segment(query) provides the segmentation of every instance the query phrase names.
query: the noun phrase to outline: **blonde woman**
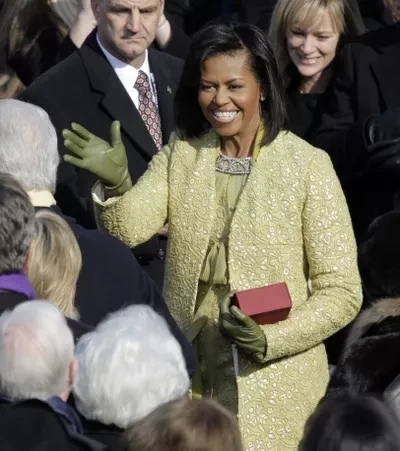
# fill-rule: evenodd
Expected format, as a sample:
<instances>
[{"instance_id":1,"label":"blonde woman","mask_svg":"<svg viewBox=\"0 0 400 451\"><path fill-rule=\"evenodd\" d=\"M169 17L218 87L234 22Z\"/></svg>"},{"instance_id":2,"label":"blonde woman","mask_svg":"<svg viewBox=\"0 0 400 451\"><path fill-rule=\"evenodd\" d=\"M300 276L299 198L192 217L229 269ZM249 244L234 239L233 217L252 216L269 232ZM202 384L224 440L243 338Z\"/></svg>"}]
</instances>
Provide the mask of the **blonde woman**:
<instances>
[{"instance_id":1,"label":"blonde woman","mask_svg":"<svg viewBox=\"0 0 400 451\"><path fill-rule=\"evenodd\" d=\"M80 248L73 233L67 223L59 216L51 211L40 210L36 213L37 227L37 237L31 245L27 275L39 298L48 300L54 304L63 312L65 316L74 319L78 319L79 315L75 305L76 286L82 263Z\"/></svg>"},{"instance_id":2,"label":"blonde woman","mask_svg":"<svg viewBox=\"0 0 400 451\"><path fill-rule=\"evenodd\" d=\"M347 0L278 0L272 16L269 33L282 71L285 77L286 97L290 130L305 140L310 141L313 134L319 126L321 117L327 98L325 94L331 88L331 82L334 78L336 57L341 45L347 40L363 31L357 24L355 14Z\"/></svg>"}]
</instances>

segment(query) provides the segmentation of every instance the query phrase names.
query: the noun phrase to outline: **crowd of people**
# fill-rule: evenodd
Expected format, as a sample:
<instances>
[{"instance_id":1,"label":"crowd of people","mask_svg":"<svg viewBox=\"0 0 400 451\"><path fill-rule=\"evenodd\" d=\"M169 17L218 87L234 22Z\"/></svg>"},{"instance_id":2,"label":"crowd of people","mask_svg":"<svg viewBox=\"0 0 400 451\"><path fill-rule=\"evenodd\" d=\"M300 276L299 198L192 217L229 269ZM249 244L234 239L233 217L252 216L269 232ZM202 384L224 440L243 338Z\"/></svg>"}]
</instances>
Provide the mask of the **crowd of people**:
<instances>
[{"instance_id":1,"label":"crowd of people","mask_svg":"<svg viewBox=\"0 0 400 451\"><path fill-rule=\"evenodd\" d=\"M400 1L394 0L2 0L0 15L0 450L220 451L293 450L309 451L336 450L400 451L400 368L395 349L400 340L399 188L400 162ZM284 284L291 304L285 317L269 289ZM253 296L253 311L240 302L241 295Z\"/></svg>"}]
</instances>

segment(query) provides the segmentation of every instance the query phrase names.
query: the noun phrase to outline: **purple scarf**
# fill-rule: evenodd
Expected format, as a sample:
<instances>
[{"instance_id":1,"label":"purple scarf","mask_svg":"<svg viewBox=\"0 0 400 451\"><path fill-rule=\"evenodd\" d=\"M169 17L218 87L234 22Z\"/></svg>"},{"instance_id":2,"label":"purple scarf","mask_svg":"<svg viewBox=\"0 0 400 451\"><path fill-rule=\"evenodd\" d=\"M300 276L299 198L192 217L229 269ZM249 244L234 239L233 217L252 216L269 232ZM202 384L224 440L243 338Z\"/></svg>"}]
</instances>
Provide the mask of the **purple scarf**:
<instances>
[{"instance_id":1,"label":"purple scarf","mask_svg":"<svg viewBox=\"0 0 400 451\"><path fill-rule=\"evenodd\" d=\"M34 300L38 298L32 286L26 276L22 273L15 273L13 274L0 275L0 291L9 291L18 293L23 294L27 296L28 300Z\"/></svg>"}]
</instances>

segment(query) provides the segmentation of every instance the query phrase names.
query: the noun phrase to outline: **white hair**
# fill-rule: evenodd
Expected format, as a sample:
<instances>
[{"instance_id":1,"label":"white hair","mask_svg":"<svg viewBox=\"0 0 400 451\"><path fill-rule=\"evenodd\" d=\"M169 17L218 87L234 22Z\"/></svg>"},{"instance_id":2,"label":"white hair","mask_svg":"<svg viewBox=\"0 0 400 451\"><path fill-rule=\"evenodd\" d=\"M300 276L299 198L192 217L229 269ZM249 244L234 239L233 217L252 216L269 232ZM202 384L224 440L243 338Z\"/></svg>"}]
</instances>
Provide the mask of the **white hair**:
<instances>
[{"instance_id":1,"label":"white hair","mask_svg":"<svg viewBox=\"0 0 400 451\"><path fill-rule=\"evenodd\" d=\"M57 135L47 113L40 107L14 99L0 99L0 172L10 174L20 182L26 191L31 190L43 190L55 192L56 185L57 169L59 162L57 143Z\"/></svg>"},{"instance_id":2,"label":"white hair","mask_svg":"<svg viewBox=\"0 0 400 451\"><path fill-rule=\"evenodd\" d=\"M77 409L88 419L95 420L107 425L112 424L124 429L141 419L160 405L185 395L189 387L189 379L180 345L171 333L165 320L148 306L142 305L135 305L114 313L97 326L96 330L83 336L76 347L76 357L78 361L79 371L73 389Z\"/></svg>"},{"instance_id":3,"label":"white hair","mask_svg":"<svg viewBox=\"0 0 400 451\"><path fill-rule=\"evenodd\" d=\"M64 317L57 307L46 301L27 301L18 305L11 311L5 311L0 317L0 394L15 399L30 399L34 398L45 400L52 396L56 396L64 392L69 386L69 369L74 357L74 342L72 333L69 328Z\"/></svg>"}]
</instances>

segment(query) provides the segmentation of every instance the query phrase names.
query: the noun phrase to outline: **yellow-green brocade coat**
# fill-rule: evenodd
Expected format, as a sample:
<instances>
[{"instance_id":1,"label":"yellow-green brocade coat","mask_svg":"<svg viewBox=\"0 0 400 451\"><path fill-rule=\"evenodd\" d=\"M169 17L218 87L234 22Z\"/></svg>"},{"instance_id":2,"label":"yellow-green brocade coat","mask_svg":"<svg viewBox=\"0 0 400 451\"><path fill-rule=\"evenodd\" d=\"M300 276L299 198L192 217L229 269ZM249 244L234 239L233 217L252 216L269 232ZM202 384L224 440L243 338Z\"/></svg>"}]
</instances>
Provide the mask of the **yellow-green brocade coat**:
<instances>
[{"instance_id":1,"label":"yellow-green brocade coat","mask_svg":"<svg viewBox=\"0 0 400 451\"><path fill-rule=\"evenodd\" d=\"M286 281L293 303L289 319L272 325L262 326L267 338L268 348L264 364L258 364L239 350L239 376L235 379L233 367L231 383L237 383L237 402L240 426L246 450L296 450L301 438L305 422L325 392L328 380L328 365L323 341L351 321L361 307L361 289L357 264L356 247L347 206L340 184L327 154L315 148L289 132L281 132L271 145L261 148L233 214L228 244L228 266L231 289L238 291ZM165 223L170 224L164 292L169 309L183 330L188 330L194 317L198 282L208 247L215 209L215 163L219 148L219 137L211 131L201 138L184 142L173 135L169 143L153 159L148 170L131 190L122 196L97 205L99 222L131 247L150 239Z\"/></svg>"}]
</instances>

